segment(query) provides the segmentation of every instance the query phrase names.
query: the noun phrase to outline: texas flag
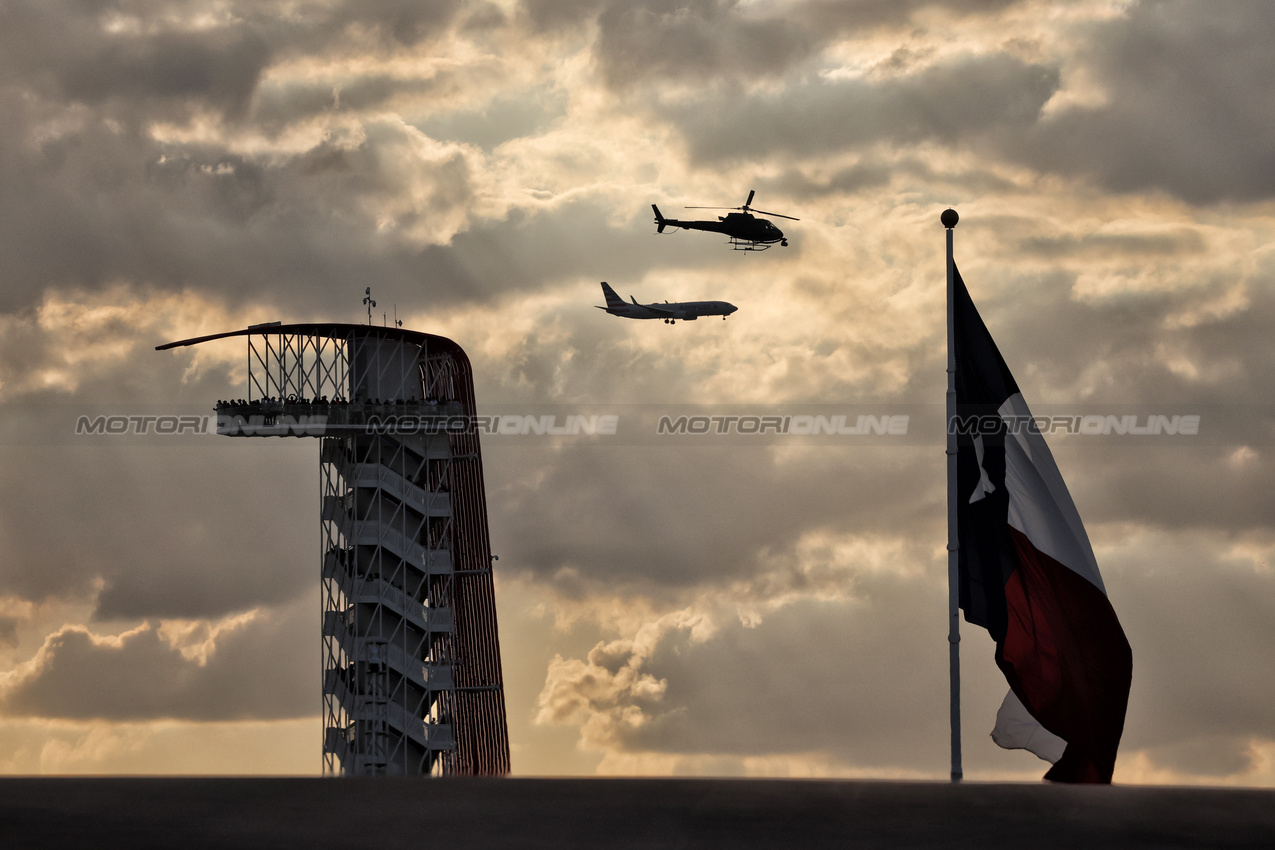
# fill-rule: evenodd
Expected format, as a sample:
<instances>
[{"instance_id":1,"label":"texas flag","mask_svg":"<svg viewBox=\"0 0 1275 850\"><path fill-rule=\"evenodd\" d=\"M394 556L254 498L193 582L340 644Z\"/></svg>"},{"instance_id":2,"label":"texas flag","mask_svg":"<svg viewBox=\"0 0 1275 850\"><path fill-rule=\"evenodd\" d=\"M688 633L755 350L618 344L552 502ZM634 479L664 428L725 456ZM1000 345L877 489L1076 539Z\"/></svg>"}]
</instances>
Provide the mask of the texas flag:
<instances>
[{"instance_id":1,"label":"texas flag","mask_svg":"<svg viewBox=\"0 0 1275 850\"><path fill-rule=\"evenodd\" d=\"M966 621L987 628L996 643L996 660L1010 686L991 737L1002 747L1027 749L1054 764L1044 778L1064 782L1110 783L1123 727L1132 672L1131 649L1108 598L1085 529L1054 460L1012 376L954 267L954 347L956 397L957 467L959 597Z\"/></svg>"}]
</instances>

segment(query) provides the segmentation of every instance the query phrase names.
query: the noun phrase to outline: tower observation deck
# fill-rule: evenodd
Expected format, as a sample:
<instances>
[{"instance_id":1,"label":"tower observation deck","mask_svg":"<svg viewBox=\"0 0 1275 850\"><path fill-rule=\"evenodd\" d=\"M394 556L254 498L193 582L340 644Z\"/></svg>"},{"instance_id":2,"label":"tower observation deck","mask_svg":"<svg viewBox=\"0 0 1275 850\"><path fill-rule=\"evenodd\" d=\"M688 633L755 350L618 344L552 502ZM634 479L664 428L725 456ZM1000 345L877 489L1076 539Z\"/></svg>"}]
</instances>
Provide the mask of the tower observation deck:
<instances>
[{"instance_id":1,"label":"tower observation deck","mask_svg":"<svg viewBox=\"0 0 1275 850\"><path fill-rule=\"evenodd\" d=\"M217 402L218 435L245 437L312 437L320 440L323 709L323 765L327 775L502 775L509 771L509 753L484 487L471 367L463 349L447 338L391 327L333 323L271 324L165 344L159 351L242 335L248 342L247 398Z\"/></svg>"}]
</instances>

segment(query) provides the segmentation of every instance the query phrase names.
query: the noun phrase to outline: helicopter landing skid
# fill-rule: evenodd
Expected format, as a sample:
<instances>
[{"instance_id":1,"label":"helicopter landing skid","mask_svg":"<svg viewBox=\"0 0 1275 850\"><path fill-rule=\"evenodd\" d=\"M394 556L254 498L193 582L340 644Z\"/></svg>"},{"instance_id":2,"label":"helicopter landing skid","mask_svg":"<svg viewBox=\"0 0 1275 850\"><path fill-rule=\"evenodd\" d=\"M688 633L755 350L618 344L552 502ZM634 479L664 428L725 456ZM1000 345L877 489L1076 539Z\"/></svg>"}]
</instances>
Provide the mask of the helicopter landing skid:
<instances>
[{"instance_id":1,"label":"helicopter landing skid","mask_svg":"<svg viewBox=\"0 0 1275 850\"><path fill-rule=\"evenodd\" d=\"M748 240L744 240L732 237L728 240L734 251L765 251L772 247L772 245L766 244L761 244Z\"/></svg>"}]
</instances>

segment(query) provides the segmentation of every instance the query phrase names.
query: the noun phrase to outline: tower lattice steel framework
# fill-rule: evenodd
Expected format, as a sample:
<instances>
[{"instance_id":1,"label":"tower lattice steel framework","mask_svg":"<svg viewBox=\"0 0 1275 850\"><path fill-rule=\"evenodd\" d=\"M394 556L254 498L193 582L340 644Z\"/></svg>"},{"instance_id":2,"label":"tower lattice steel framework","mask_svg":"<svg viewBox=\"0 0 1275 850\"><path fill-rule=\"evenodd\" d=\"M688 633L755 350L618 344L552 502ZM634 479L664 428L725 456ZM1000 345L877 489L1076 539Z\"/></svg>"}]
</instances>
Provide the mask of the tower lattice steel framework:
<instances>
[{"instance_id":1,"label":"tower lattice steel framework","mask_svg":"<svg viewBox=\"0 0 1275 850\"><path fill-rule=\"evenodd\" d=\"M471 367L463 350L448 338L371 325L274 323L162 345L161 350L235 336L248 338L248 398L218 402L218 434L230 436L291 436L320 438L323 709L323 761L325 774L362 775L406 774L499 775L509 771L509 754L484 488Z\"/></svg>"}]
</instances>

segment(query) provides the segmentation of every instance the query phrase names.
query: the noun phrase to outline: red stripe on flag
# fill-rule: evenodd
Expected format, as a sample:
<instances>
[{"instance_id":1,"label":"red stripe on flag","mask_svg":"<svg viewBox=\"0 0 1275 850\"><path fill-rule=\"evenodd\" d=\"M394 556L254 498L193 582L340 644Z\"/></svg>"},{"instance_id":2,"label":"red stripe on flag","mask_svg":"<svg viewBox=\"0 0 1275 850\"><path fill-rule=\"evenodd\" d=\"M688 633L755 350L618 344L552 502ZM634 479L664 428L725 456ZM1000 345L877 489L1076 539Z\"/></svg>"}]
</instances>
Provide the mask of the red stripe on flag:
<instances>
[{"instance_id":1,"label":"red stripe on flag","mask_svg":"<svg viewBox=\"0 0 1275 850\"><path fill-rule=\"evenodd\" d=\"M1067 749L1045 778L1057 782L1110 783L1124 722L1132 672L1132 652L1107 595L1084 577L1035 548L1025 534L1011 527L1020 563L1005 585L1009 627L1004 640L997 648L997 662L1015 693L1032 714L1045 728L1067 741Z\"/></svg>"}]
</instances>

